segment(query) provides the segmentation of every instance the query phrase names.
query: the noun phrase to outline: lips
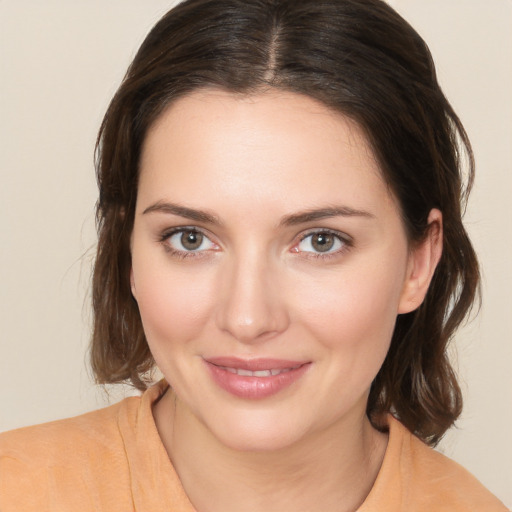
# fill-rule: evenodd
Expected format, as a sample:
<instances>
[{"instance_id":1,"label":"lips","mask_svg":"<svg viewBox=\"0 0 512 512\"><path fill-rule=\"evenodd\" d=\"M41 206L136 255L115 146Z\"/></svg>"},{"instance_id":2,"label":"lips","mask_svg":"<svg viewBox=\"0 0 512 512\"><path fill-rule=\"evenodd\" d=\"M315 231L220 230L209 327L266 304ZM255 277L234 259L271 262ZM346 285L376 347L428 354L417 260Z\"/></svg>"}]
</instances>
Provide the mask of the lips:
<instances>
[{"instance_id":1,"label":"lips","mask_svg":"<svg viewBox=\"0 0 512 512\"><path fill-rule=\"evenodd\" d=\"M222 369L231 373L236 374L241 376L264 377L268 377L278 375L282 373L288 372L298 368L298 366L290 368L280 369L275 368L267 370L260 370L252 371L244 369L220 366L218 367Z\"/></svg>"},{"instance_id":2,"label":"lips","mask_svg":"<svg viewBox=\"0 0 512 512\"><path fill-rule=\"evenodd\" d=\"M308 362L306 361L298 361L269 358L244 359L233 357L214 357L206 359L207 362L224 368L241 369L251 371L270 370L274 369L283 370L296 368Z\"/></svg>"},{"instance_id":3,"label":"lips","mask_svg":"<svg viewBox=\"0 0 512 512\"><path fill-rule=\"evenodd\" d=\"M252 399L262 399L278 393L299 380L310 367L311 362L296 361L264 358L248 360L230 357L205 358L205 363L214 382L222 389L239 398Z\"/></svg>"}]
</instances>

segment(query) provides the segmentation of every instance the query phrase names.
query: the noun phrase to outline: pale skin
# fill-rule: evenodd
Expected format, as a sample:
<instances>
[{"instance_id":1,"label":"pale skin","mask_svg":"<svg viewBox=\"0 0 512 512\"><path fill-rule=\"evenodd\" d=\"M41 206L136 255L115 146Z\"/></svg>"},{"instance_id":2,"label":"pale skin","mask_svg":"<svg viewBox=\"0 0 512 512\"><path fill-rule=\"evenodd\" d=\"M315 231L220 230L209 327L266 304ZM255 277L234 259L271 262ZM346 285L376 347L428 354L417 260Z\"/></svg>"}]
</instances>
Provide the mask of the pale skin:
<instances>
[{"instance_id":1,"label":"pale skin","mask_svg":"<svg viewBox=\"0 0 512 512\"><path fill-rule=\"evenodd\" d=\"M422 244L409 244L395 199L385 183L365 137L355 123L306 96L271 90L247 97L209 89L189 95L172 104L149 129L143 149L132 243L132 292L137 301L152 355L175 393L167 392L153 409L158 432L191 501L199 512L262 511L354 511L361 505L375 481L386 450L387 436L372 427L365 414L369 388L387 353L397 315L414 310L422 303L442 250L442 215L437 209L430 212L428 233ZM271 396L259 400L240 398L220 388L205 369L205 358L232 356L248 360L262 357L305 361L308 369L294 384ZM202 237L198 247L183 246L183 232ZM318 245L327 236L331 244Z\"/></svg>"}]
</instances>

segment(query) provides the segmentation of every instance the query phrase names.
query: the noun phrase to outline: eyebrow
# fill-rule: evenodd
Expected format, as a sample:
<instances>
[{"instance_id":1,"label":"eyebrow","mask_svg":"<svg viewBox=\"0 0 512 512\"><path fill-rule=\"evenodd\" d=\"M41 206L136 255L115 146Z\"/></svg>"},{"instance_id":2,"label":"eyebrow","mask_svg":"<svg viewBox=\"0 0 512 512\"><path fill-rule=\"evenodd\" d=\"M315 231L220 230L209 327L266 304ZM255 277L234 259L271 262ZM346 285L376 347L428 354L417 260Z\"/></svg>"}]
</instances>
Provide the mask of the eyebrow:
<instances>
[{"instance_id":1,"label":"eyebrow","mask_svg":"<svg viewBox=\"0 0 512 512\"><path fill-rule=\"evenodd\" d=\"M288 215L281 219L278 226L293 226L324 219L341 216L344 217L351 217L376 218L373 214L367 211L356 209L346 206L334 206L324 208L312 209ZM174 215L189 219L193 221L206 223L219 226L223 224L217 216L206 211L190 208L170 202L159 201L144 210L143 215L155 212Z\"/></svg>"},{"instance_id":2,"label":"eyebrow","mask_svg":"<svg viewBox=\"0 0 512 512\"><path fill-rule=\"evenodd\" d=\"M156 212L175 215L195 221L216 225L220 225L222 224L218 217L205 211L190 208L173 203L159 201L151 206L150 206L143 211L143 215Z\"/></svg>"},{"instance_id":3,"label":"eyebrow","mask_svg":"<svg viewBox=\"0 0 512 512\"><path fill-rule=\"evenodd\" d=\"M353 217L376 218L373 214L367 211L360 210L345 206L336 206L334 207L329 207L325 208L313 209L285 216L280 223L281 226L292 226L323 219L341 216L344 217Z\"/></svg>"}]
</instances>

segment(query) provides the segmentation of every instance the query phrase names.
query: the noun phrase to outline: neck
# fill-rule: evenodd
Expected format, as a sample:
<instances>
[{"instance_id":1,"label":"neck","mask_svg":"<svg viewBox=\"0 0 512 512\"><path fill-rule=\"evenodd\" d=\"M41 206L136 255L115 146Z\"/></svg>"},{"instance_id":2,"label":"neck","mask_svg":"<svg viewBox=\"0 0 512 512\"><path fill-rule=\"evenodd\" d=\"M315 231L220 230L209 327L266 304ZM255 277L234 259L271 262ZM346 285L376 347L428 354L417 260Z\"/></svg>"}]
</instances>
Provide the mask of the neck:
<instances>
[{"instance_id":1,"label":"neck","mask_svg":"<svg viewBox=\"0 0 512 512\"><path fill-rule=\"evenodd\" d=\"M244 510L248 512L293 510L297 512L315 510L343 512L354 512L362 503L370 491L381 465L387 443L387 436L373 429L363 411L357 410L342 421L320 432L313 433L291 446L270 452L251 452L234 450L219 442L169 390L154 408L155 419L160 436L185 490L195 508L200 512L227 512Z\"/></svg>"}]
</instances>

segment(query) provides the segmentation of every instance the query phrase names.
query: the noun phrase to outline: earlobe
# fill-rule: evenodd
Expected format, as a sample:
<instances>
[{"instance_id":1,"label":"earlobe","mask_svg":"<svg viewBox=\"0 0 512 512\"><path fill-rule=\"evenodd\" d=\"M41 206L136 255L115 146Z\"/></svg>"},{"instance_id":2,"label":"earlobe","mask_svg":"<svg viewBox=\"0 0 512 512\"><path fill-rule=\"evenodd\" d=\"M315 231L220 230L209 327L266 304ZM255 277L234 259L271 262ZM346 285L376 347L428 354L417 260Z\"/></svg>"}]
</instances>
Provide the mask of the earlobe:
<instances>
[{"instance_id":1,"label":"earlobe","mask_svg":"<svg viewBox=\"0 0 512 512\"><path fill-rule=\"evenodd\" d=\"M418 308L422 303L426 295L434 273L442 254L443 244L443 224L442 213L437 209L432 209L429 214L428 221L428 231L425 239L412 249L409 258L406 276L399 305L398 314L408 313Z\"/></svg>"}]
</instances>

